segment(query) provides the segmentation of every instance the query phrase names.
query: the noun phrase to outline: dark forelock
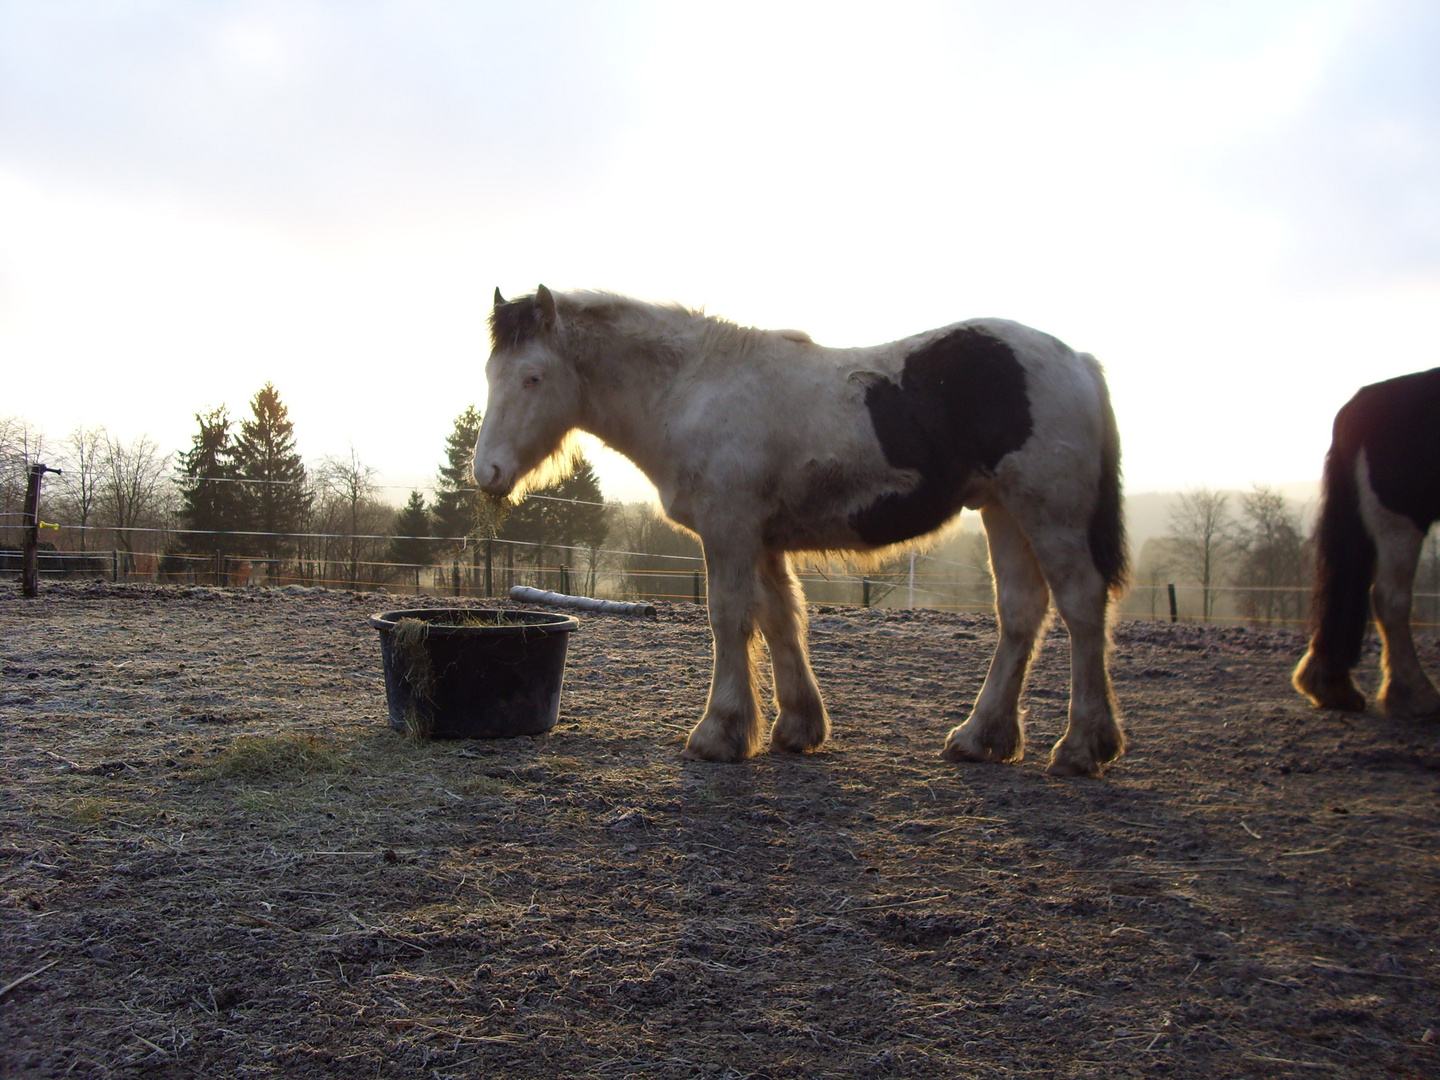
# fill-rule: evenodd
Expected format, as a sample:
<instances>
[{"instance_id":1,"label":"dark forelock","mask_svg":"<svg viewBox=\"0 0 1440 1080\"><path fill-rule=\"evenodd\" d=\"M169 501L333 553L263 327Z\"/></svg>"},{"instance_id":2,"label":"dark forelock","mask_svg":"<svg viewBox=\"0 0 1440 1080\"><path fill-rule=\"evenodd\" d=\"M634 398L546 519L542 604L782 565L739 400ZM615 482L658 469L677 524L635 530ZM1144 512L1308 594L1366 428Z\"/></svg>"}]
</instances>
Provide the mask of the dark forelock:
<instances>
[{"instance_id":1,"label":"dark forelock","mask_svg":"<svg viewBox=\"0 0 1440 1080\"><path fill-rule=\"evenodd\" d=\"M492 310L489 321L493 349L503 346L516 347L534 338L542 330L543 318L540 304L534 295L526 295L495 306Z\"/></svg>"}]
</instances>

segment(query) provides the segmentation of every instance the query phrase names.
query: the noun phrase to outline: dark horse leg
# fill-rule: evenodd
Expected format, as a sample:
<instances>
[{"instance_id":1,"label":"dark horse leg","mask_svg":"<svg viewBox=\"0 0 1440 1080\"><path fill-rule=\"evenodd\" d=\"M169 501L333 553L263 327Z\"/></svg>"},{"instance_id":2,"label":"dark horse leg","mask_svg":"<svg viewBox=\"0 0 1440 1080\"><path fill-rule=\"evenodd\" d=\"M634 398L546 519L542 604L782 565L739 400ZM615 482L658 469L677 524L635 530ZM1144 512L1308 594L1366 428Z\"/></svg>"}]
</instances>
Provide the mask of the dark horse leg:
<instances>
[{"instance_id":1,"label":"dark horse leg","mask_svg":"<svg viewBox=\"0 0 1440 1080\"><path fill-rule=\"evenodd\" d=\"M1375 542L1361 512L1355 448L1348 439L1335 438L1325 458L1320 512L1315 532L1315 584L1310 613L1312 632L1308 648L1292 675L1292 685L1317 707L1363 713L1367 699L1354 683L1351 671L1361 658L1369 611L1368 596L1372 588L1376 557Z\"/></svg>"},{"instance_id":2,"label":"dark horse leg","mask_svg":"<svg viewBox=\"0 0 1440 1080\"><path fill-rule=\"evenodd\" d=\"M783 550L765 550L760 559L760 605L758 611L761 629L770 651L774 673L777 719L772 730L772 749L809 753L823 744L830 731L829 720L809 661L806 637L808 620L800 585Z\"/></svg>"},{"instance_id":3,"label":"dark horse leg","mask_svg":"<svg viewBox=\"0 0 1440 1080\"><path fill-rule=\"evenodd\" d=\"M1024 754L1024 736L1018 707L1028 668L1048 617L1049 591L1031 543L1009 510L996 503L981 509L994 579L1000 639L986 678L969 718L949 733L943 753L948 760L1005 762L1018 761Z\"/></svg>"}]
</instances>

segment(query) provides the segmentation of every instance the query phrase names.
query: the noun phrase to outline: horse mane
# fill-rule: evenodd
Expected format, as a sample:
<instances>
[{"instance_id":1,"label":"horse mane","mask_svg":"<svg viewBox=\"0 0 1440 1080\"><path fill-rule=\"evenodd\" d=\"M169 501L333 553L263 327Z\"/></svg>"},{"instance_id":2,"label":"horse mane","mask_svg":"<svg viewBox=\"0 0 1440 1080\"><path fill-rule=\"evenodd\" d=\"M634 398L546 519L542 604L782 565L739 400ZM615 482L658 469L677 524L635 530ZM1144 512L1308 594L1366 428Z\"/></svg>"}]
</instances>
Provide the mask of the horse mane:
<instances>
[{"instance_id":1,"label":"horse mane","mask_svg":"<svg viewBox=\"0 0 1440 1080\"><path fill-rule=\"evenodd\" d=\"M537 336L544 327L543 313L535 295L531 294L509 301L495 304L489 316L492 350L503 346L518 347Z\"/></svg>"},{"instance_id":2,"label":"horse mane","mask_svg":"<svg viewBox=\"0 0 1440 1080\"><path fill-rule=\"evenodd\" d=\"M627 352L633 352L638 342L646 353L678 363L686 357L745 353L757 347L768 335L766 331L738 325L732 321L674 303L650 303L603 290L553 294L559 323L559 331L580 354L615 354L611 346L623 339ZM527 294L493 307L489 321L493 347L517 347L550 330L537 294Z\"/></svg>"}]
</instances>

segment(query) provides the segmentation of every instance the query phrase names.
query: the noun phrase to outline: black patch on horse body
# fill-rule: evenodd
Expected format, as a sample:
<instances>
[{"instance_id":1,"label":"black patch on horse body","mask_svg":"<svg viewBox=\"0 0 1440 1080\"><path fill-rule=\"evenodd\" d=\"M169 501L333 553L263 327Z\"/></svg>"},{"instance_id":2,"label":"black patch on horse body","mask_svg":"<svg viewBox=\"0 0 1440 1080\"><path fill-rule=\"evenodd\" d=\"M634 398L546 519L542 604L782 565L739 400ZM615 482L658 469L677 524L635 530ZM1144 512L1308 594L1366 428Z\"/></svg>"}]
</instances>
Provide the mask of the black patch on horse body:
<instances>
[{"instance_id":1,"label":"black patch on horse body","mask_svg":"<svg viewBox=\"0 0 1440 1080\"><path fill-rule=\"evenodd\" d=\"M850 516L850 525L867 545L880 546L900 542L935 530L961 509L970 480L992 474L1003 457L1021 448L1033 431L1024 369L1007 343L980 329L964 326L913 352L906 360L899 385L884 377L868 386L865 401L878 442L892 468L918 471L921 479L916 488L905 494L887 494Z\"/></svg>"},{"instance_id":2,"label":"black patch on horse body","mask_svg":"<svg viewBox=\"0 0 1440 1080\"><path fill-rule=\"evenodd\" d=\"M1366 452L1371 484L1381 503L1390 511L1406 516L1423 532L1440 517L1440 367L1363 387L1336 415L1333 445L1352 461L1360 448Z\"/></svg>"}]
</instances>

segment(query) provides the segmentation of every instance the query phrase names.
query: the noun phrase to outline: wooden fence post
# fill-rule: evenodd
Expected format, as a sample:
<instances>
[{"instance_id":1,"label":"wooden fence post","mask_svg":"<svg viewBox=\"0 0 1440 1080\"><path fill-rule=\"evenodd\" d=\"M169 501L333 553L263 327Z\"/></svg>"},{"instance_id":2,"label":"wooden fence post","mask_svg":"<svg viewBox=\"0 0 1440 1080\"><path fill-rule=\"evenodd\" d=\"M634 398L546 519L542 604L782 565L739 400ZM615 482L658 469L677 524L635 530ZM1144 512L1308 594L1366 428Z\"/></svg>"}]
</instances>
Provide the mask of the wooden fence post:
<instances>
[{"instance_id":1,"label":"wooden fence post","mask_svg":"<svg viewBox=\"0 0 1440 1080\"><path fill-rule=\"evenodd\" d=\"M1170 617L1170 621L1174 623L1178 621L1178 612L1176 592L1174 584L1167 584Z\"/></svg>"},{"instance_id":2,"label":"wooden fence post","mask_svg":"<svg viewBox=\"0 0 1440 1080\"><path fill-rule=\"evenodd\" d=\"M493 538L487 538L485 544L485 575L484 584L486 597L491 597L495 595L493 587Z\"/></svg>"},{"instance_id":3,"label":"wooden fence post","mask_svg":"<svg viewBox=\"0 0 1440 1080\"><path fill-rule=\"evenodd\" d=\"M39 509L41 482L45 472L60 472L41 463L30 464L28 472L23 521L24 529L22 567L22 592L25 597L36 597L38 593L38 551L40 522Z\"/></svg>"}]
</instances>

